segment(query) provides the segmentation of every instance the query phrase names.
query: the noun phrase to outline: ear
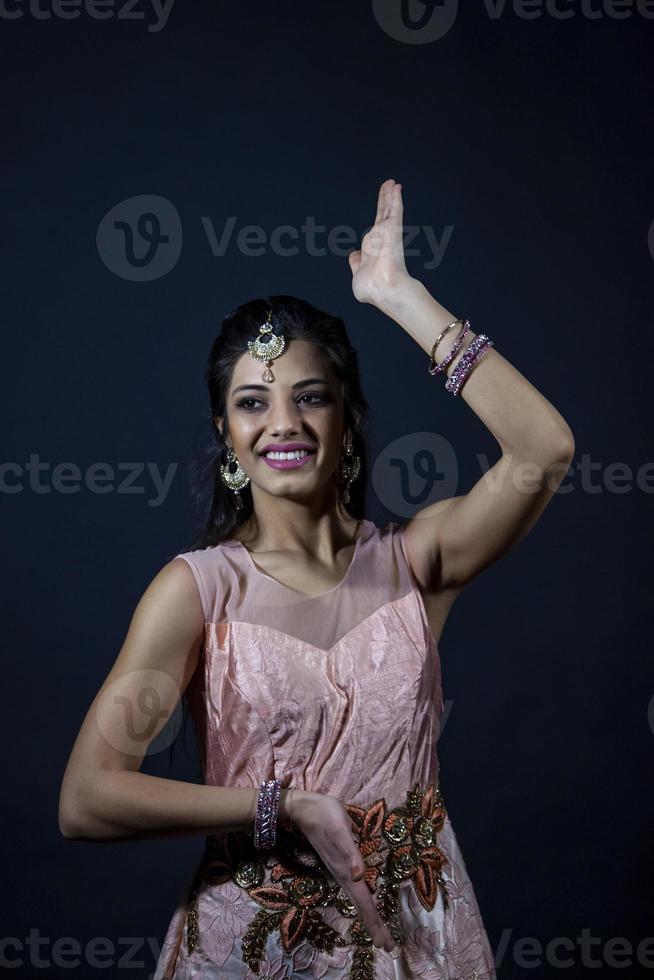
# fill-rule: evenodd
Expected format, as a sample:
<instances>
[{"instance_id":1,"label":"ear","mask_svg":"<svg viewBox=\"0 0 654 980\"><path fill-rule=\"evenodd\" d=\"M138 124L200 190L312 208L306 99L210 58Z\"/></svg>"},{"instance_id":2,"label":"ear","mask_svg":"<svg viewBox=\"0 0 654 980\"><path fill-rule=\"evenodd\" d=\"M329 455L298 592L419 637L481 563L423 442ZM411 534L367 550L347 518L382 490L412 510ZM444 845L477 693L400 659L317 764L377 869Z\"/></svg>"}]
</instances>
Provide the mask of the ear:
<instances>
[{"instance_id":1,"label":"ear","mask_svg":"<svg viewBox=\"0 0 654 980\"><path fill-rule=\"evenodd\" d=\"M213 421L216 428L220 433L222 437L223 434L223 418L218 416L214 416Z\"/></svg>"}]
</instances>

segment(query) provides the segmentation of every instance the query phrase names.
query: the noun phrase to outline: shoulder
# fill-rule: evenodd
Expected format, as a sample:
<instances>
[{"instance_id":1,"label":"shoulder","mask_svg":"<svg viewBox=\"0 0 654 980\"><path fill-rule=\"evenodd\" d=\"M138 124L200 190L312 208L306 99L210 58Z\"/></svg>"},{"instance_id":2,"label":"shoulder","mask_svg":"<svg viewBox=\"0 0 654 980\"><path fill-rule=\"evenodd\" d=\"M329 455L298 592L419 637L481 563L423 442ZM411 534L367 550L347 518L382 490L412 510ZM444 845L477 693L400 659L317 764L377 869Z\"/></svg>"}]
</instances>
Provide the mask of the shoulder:
<instances>
[{"instance_id":1,"label":"shoulder","mask_svg":"<svg viewBox=\"0 0 654 980\"><path fill-rule=\"evenodd\" d=\"M147 602L167 605L172 609L194 599L197 592L195 577L191 570L190 565L185 562L179 561L177 555L159 568L151 579L144 592L144 597Z\"/></svg>"},{"instance_id":2,"label":"shoulder","mask_svg":"<svg viewBox=\"0 0 654 980\"><path fill-rule=\"evenodd\" d=\"M222 603L229 591L234 572L234 566L231 560L238 550L238 544L230 541L198 549L177 553L169 563L169 567L177 566L179 580L183 577L187 583L192 581L194 587L199 595L206 621L213 621L218 614Z\"/></svg>"},{"instance_id":3,"label":"shoulder","mask_svg":"<svg viewBox=\"0 0 654 980\"><path fill-rule=\"evenodd\" d=\"M199 569L205 569L214 565L219 558L219 552L222 546L220 545L215 545L200 549L196 549L177 553L171 560L171 563L177 562L178 565L182 564L176 560L181 558L183 563L192 568Z\"/></svg>"},{"instance_id":4,"label":"shoulder","mask_svg":"<svg viewBox=\"0 0 654 980\"><path fill-rule=\"evenodd\" d=\"M147 583L140 596L132 615L128 635L130 643L136 638L140 647L149 643L193 640L202 634L205 620L204 607L195 578L188 566L175 557L158 568Z\"/></svg>"}]
</instances>

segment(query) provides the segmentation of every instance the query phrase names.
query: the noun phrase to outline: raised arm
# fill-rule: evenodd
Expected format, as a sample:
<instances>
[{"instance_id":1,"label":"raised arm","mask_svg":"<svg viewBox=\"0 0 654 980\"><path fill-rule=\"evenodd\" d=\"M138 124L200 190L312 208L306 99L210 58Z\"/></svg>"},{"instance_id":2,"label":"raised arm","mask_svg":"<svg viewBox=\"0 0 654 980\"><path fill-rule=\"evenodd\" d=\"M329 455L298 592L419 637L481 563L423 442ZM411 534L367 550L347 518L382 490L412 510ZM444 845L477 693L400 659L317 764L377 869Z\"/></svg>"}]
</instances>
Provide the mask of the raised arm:
<instances>
[{"instance_id":1,"label":"raised arm","mask_svg":"<svg viewBox=\"0 0 654 980\"><path fill-rule=\"evenodd\" d=\"M471 407L498 441L502 454L497 463L484 474L467 494L443 500L419 510L406 524L403 534L408 557L416 577L426 591L461 587L523 538L539 519L564 477L574 453L574 440L571 428L551 403L495 348L491 346L474 366L458 396ZM429 354L439 333L457 317L440 305L420 282L407 274L402 249L402 206L401 185L390 179L381 185L375 224L362 243L362 250L349 256L355 296L362 302L370 302L395 321ZM469 329L461 351L433 382L444 384L454 371L463 352L477 335ZM447 356L459 333L459 327L449 331L437 347L436 358L439 364Z\"/></svg>"}]
</instances>

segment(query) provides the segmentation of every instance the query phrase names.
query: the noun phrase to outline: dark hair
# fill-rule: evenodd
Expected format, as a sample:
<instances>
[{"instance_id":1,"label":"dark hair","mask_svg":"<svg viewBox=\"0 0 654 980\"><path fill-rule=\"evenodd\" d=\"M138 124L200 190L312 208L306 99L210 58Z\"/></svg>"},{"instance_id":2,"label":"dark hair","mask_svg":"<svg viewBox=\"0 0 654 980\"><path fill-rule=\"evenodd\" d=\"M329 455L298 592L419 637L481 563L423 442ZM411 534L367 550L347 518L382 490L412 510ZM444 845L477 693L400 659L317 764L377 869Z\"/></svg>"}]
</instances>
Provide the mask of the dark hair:
<instances>
[{"instance_id":1,"label":"dark hair","mask_svg":"<svg viewBox=\"0 0 654 980\"><path fill-rule=\"evenodd\" d=\"M202 525L189 550L195 550L218 544L227 539L251 516L253 506L250 485L240 491L243 507L237 511L234 502L234 493L223 484L220 474L220 465L225 462L226 442L214 422L214 417L223 417L227 423L226 399L236 362L247 349L247 341L256 336L270 309L274 333L283 334L287 342L299 339L315 343L326 367L331 369L340 383L346 423L352 434L353 453L360 457L360 472L349 488L350 500L345 509L355 518L364 518L367 478L368 404L362 392L357 353L350 341L342 319L319 310L304 300L286 295L277 295L262 299L255 299L239 306L223 319L220 332L212 344L204 376L209 391L211 435L207 445L198 452L191 465L191 490L194 508L203 512ZM182 699L182 728L170 746L170 762L177 739L183 734L185 744L186 725L191 714L188 694L186 690Z\"/></svg>"},{"instance_id":2,"label":"dark hair","mask_svg":"<svg viewBox=\"0 0 654 980\"><path fill-rule=\"evenodd\" d=\"M345 415L345 423L352 433L353 451L361 460L359 476L350 484L350 500L346 508L355 519L364 517L367 477L368 404L362 392L357 353L350 341L342 319L319 310L304 300L289 295L277 295L251 300L239 306L223 319L220 332L212 344L204 377L209 389L211 438L209 443L191 465L191 485L194 508L203 512L201 529L193 541L190 551L218 544L230 537L236 529L251 516L253 504L250 484L240 491L243 507L237 511L234 501L234 492L225 486L220 476L220 467L225 461L226 442L213 421L214 417L223 417L225 434L227 430L226 398L236 362L247 349L247 341L258 335L258 330L272 307L271 322L275 333L284 335L287 341L301 339L315 344L326 367L332 371L340 383Z\"/></svg>"}]
</instances>

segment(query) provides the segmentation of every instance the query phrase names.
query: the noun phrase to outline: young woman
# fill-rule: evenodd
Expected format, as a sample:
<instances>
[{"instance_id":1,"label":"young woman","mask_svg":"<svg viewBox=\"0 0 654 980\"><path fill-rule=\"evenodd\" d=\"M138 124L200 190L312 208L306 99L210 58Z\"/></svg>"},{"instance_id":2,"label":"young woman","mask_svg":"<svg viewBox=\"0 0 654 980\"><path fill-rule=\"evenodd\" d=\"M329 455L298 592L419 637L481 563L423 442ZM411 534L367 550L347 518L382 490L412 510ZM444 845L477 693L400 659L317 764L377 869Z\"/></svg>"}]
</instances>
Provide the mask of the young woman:
<instances>
[{"instance_id":1,"label":"young woman","mask_svg":"<svg viewBox=\"0 0 654 980\"><path fill-rule=\"evenodd\" d=\"M87 714L62 782L59 826L66 837L90 840L187 834L206 836L205 852L171 920L154 979L288 977L486 980L496 975L487 935L441 791L436 746L443 707L438 644L449 610L467 583L529 532L562 480L575 449L571 430L556 409L467 321L456 320L406 270L403 253L401 185L389 179L381 185L375 224L349 258L355 299L376 305L422 346L432 376L469 404L497 439L503 455L468 493L427 506L405 523L379 528L364 516L367 405L360 387L357 358L340 320L287 295L246 303L227 317L211 350L207 372L216 444L213 497L205 528L191 550L178 555L158 572L139 602L118 658ZM191 707L202 757L205 784L189 784L140 773L143 756L184 693Z\"/></svg>"}]
</instances>

